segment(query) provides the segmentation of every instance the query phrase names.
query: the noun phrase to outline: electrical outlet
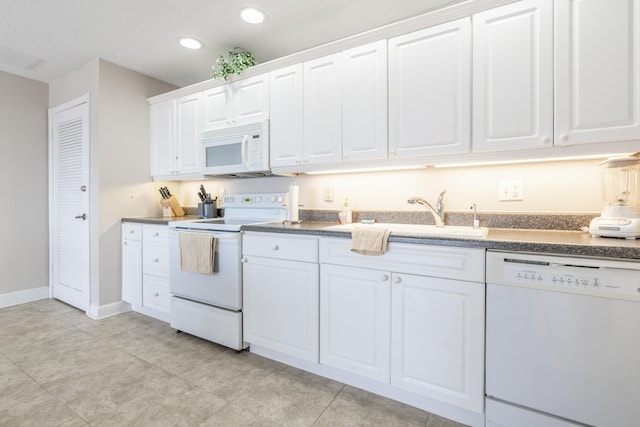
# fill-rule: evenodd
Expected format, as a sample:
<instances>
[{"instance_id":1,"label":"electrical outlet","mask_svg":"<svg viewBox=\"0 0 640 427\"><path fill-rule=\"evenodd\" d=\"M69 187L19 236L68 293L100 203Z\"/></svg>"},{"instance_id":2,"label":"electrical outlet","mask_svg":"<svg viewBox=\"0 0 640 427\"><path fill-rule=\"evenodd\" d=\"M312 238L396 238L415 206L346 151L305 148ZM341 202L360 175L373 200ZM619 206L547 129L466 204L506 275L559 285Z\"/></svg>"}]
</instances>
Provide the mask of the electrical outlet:
<instances>
[{"instance_id":1,"label":"electrical outlet","mask_svg":"<svg viewBox=\"0 0 640 427\"><path fill-rule=\"evenodd\" d=\"M499 201L520 201L524 200L523 191L523 186L522 181L499 181Z\"/></svg>"}]
</instances>

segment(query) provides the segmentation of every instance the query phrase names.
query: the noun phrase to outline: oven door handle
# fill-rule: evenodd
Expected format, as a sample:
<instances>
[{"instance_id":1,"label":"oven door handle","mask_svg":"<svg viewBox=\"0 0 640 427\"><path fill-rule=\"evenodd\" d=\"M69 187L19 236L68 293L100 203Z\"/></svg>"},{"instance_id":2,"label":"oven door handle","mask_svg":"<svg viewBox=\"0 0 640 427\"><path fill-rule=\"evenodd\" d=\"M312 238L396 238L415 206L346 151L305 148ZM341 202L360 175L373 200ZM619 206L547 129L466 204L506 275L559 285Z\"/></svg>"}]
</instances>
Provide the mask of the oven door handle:
<instances>
[{"instance_id":1,"label":"oven door handle","mask_svg":"<svg viewBox=\"0 0 640 427\"><path fill-rule=\"evenodd\" d=\"M172 232L177 238L177 233L182 232L204 233L208 234L212 234L214 238L219 239L237 239L239 234L238 232L217 232L209 230L194 229L184 228L175 228Z\"/></svg>"}]
</instances>

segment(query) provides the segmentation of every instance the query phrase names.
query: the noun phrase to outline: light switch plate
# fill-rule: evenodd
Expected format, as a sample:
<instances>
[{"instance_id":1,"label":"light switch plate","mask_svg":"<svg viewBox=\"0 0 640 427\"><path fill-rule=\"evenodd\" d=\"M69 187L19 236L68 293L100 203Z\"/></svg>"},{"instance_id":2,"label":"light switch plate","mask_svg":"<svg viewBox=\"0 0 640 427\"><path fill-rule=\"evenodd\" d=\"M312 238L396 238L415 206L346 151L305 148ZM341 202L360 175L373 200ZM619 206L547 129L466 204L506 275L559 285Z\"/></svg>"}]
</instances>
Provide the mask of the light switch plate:
<instances>
[{"instance_id":1,"label":"light switch plate","mask_svg":"<svg viewBox=\"0 0 640 427\"><path fill-rule=\"evenodd\" d=\"M327 202L333 202L334 196L334 191L332 186L328 186L324 188L324 201Z\"/></svg>"}]
</instances>

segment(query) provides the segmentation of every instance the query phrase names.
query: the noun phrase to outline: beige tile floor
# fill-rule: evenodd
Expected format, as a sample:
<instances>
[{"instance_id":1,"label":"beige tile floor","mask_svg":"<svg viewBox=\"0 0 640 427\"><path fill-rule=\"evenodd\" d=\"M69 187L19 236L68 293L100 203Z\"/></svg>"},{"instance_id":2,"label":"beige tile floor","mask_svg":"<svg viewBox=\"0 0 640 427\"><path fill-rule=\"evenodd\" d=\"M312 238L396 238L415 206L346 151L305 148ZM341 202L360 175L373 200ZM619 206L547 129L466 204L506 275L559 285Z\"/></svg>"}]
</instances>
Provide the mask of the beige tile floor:
<instances>
[{"instance_id":1,"label":"beige tile floor","mask_svg":"<svg viewBox=\"0 0 640 427\"><path fill-rule=\"evenodd\" d=\"M312 426L400 426L455 427L459 424L412 407L245 352L239 353L186 334L178 334L165 323L133 312L118 315L98 321L91 320L75 308L54 300L41 301L0 309L0 426Z\"/></svg>"}]
</instances>

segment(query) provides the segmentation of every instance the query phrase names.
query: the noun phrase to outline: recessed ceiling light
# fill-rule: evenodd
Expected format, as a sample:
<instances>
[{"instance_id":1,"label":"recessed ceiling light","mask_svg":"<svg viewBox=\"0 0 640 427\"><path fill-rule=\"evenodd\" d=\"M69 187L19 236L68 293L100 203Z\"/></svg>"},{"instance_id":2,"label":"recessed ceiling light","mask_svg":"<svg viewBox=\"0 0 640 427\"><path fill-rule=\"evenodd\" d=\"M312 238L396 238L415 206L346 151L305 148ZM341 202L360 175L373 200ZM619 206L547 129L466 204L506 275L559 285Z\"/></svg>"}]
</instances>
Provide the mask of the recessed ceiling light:
<instances>
[{"instance_id":1,"label":"recessed ceiling light","mask_svg":"<svg viewBox=\"0 0 640 427\"><path fill-rule=\"evenodd\" d=\"M188 37L182 37L178 39L179 44L184 47L190 49L198 49L202 48L204 44L200 41L194 38Z\"/></svg>"},{"instance_id":2,"label":"recessed ceiling light","mask_svg":"<svg viewBox=\"0 0 640 427\"><path fill-rule=\"evenodd\" d=\"M240 16L245 22L253 24L257 24L262 23L265 19L265 13L258 9L254 8L242 8L239 12Z\"/></svg>"}]
</instances>

